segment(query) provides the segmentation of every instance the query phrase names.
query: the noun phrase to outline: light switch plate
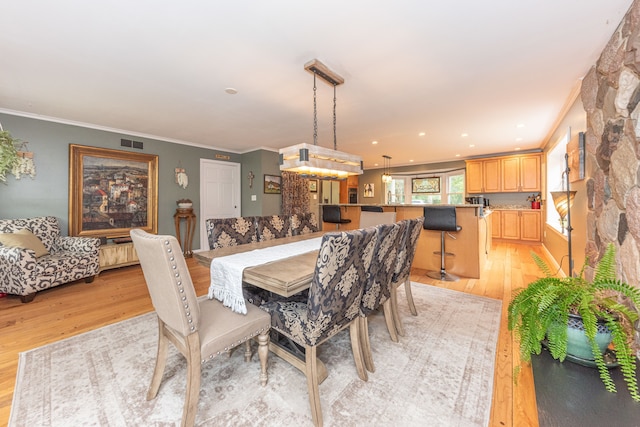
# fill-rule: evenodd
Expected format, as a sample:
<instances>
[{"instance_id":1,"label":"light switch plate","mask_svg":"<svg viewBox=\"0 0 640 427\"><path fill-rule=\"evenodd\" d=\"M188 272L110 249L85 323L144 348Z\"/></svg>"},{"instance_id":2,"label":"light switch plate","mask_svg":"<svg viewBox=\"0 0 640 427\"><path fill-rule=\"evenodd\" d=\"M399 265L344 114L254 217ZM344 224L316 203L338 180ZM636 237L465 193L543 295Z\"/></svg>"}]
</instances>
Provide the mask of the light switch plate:
<instances>
[{"instance_id":1,"label":"light switch plate","mask_svg":"<svg viewBox=\"0 0 640 427\"><path fill-rule=\"evenodd\" d=\"M257 200L257 196L255 195L251 195L251 201L255 201Z\"/></svg>"}]
</instances>

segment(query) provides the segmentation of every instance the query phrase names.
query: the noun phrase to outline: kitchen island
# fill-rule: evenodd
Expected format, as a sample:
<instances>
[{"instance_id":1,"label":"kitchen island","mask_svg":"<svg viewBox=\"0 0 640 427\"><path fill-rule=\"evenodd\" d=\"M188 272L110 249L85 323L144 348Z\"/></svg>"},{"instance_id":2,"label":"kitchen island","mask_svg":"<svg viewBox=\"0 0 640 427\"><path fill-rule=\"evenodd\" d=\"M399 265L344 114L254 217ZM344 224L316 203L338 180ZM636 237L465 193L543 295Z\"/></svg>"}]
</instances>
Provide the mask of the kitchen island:
<instances>
[{"instance_id":1,"label":"kitchen island","mask_svg":"<svg viewBox=\"0 0 640 427\"><path fill-rule=\"evenodd\" d=\"M444 258L447 272L466 278L480 278L480 273L486 261L492 242L491 221L488 217L492 212L484 209L482 205L472 204L456 205L456 220L458 225L462 227L461 232L451 233L456 239L446 236L445 241L446 252L455 255ZM412 267L440 271L440 255L434 253L440 250L441 233L437 231L426 230L422 229ZM423 216L423 205L409 204L388 204L380 205L385 212L396 212L396 221ZM362 206L372 206L363 204L340 204L342 218L350 219L351 223L339 225L341 230L359 229L359 219ZM322 228L326 231L336 230L335 224L322 222ZM320 206L320 219L322 210Z\"/></svg>"}]
</instances>

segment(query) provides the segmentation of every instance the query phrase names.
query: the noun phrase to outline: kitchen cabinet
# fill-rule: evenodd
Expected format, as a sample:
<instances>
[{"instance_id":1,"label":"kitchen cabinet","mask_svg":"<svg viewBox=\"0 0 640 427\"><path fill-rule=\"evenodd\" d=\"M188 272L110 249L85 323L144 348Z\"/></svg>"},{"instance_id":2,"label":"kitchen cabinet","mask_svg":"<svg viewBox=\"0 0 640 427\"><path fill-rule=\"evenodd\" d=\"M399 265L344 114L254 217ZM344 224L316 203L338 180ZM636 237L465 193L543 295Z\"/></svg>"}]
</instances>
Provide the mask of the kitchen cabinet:
<instances>
[{"instance_id":1,"label":"kitchen cabinet","mask_svg":"<svg viewBox=\"0 0 640 427\"><path fill-rule=\"evenodd\" d=\"M340 181L340 194L339 199L341 204L349 203L349 190L355 190L357 195L359 180L358 175L351 175L353 176L348 176L348 178L344 180Z\"/></svg>"},{"instance_id":2,"label":"kitchen cabinet","mask_svg":"<svg viewBox=\"0 0 640 427\"><path fill-rule=\"evenodd\" d=\"M492 238L501 238L501 226L502 222L501 221L501 211L494 211L490 216L492 224Z\"/></svg>"},{"instance_id":3,"label":"kitchen cabinet","mask_svg":"<svg viewBox=\"0 0 640 427\"><path fill-rule=\"evenodd\" d=\"M538 153L531 155L527 155L507 157L501 159L501 168L502 172L501 189L502 192L541 192L541 157Z\"/></svg>"},{"instance_id":4,"label":"kitchen cabinet","mask_svg":"<svg viewBox=\"0 0 640 427\"><path fill-rule=\"evenodd\" d=\"M494 193L500 191L500 159L496 158L494 159L474 160L466 162L466 189L467 193Z\"/></svg>"},{"instance_id":5,"label":"kitchen cabinet","mask_svg":"<svg viewBox=\"0 0 640 427\"><path fill-rule=\"evenodd\" d=\"M496 210L493 214L493 237L509 240L517 240L525 242L541 242L541 211L537 210ZM498 228L499 232L495 229ZM498 220L496 217L500 217Z\"/></svg>"}]
</instances>

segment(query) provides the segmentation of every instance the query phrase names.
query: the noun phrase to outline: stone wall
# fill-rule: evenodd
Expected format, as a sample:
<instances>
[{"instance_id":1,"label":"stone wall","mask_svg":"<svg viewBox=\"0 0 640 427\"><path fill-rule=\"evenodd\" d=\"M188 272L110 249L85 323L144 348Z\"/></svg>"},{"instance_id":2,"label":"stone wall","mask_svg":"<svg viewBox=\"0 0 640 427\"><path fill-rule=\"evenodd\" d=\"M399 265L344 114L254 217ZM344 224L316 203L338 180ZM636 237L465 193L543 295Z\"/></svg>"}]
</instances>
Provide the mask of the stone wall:
<instances>
[{"instance_id":1,"label":"stone wall","mask_svg":"<svg viewBox=\"0 0 640 427\"><path fill-rule=\"evenodd\" d=\"M605 48L596 64L584 78L581 91L582 102L587 113L586 154L586 165L588 208L586 256L592 261L599 259L608 243L614 243L617 251L617 271L620 278L630 284L640 287L640 141L640 69L640 0L636 0ZM587 271L588 276L592 276L592 271Z\"/></svg>"}]
</instances>

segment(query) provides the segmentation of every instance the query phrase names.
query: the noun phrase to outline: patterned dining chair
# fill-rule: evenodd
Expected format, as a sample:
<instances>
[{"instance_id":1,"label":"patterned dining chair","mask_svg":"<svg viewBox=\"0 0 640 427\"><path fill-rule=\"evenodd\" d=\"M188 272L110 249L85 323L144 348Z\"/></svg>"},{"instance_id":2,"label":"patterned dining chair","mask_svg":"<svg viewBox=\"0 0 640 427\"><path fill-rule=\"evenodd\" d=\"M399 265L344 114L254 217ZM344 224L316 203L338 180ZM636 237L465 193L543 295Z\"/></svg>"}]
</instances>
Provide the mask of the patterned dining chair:
<instances>
[{"instance_id":1,"label":"patterned dining chair","mask_svg":"<svg viewBox=\"0 0 640 427\"><path fill-rule=\"evenodd\" d=\"M392 224L383 224L375 226L378 232L374 252L373 261L367 275L367 280L363 292L360 323L361 331L360 336L362 340L362 351L366 369L371 372L375 371L372 355L368 330L368 317L382 306L386 324L391 338L394 342L398 341L393 312L391 297L391 282L395 267L399 242L406 227L405 223L396 223Z\"/></svg>"},{"instance_id":2,"label":"patterned dining chair","mask_svg":"<svg viewBox=\"0 0 640 427\"><path fill-rule=\"evenodd\" d=\"M272 328L305 349L306 376L313 423L317 426L322 426L322 415L318 385L317 347L345 328L349 328L353 355L359 377L366 381L367 375L362 358L359 331L359 315L363 289L373 256L374 239L377 233L375 228L342 232L331 232L323 235L309 291L307 302L286 300L270 302L261 307L270 313Z\"/></svg>"},{"instance_id":3,"label":"patterned dining chair","mask_svg":"<svg viewBox=\"0 0 640 427\"><path fill-rule=\"evenodd\" d=\"M420 217L413 219L405 220L406 226L404 235L398 246L399 250L396 266L392 279L392 290L391 294L395 324L398 335L404 336L405 332L399 314L397 299L397 288L404 283L405 289L405 293L410 310L413 315L417 317L417 312L411 290L410 274L412 265L416 250L417 244L422 228L424 217Z\"/></svg>"},{"instance_id":4,"label":"patterned dining chair","mask_svg":"<svg viewBox=\"0 0 640 427\"><path fill-rule=\"evenodd\" d=\"M158 318L159 336L155 368L147 395L147 400L154 399L159 391L166 363L169 341L173 344L187 360L187 384L181 426L193 426L196 417L200 388L201 364L211 360L218 355L225 353L230 349L257 336L261 372L260 379L262 386L266 385L268 379L267 369L270 322L269 314L253 306L247 306L247 315L242 315L234 312L215 299L197 298L189 272L179 243L175 237L150 234L140 229L133 229L130 233L140 262L152 302Z\"/></svg>"},{"instance_id":5,"label":"patterned dining chair","mask_svg":"<svg viewBox=\"0 0 640 427\"><path fill-rule=\"evenodd\" d=\"M256 217L256 229L258 241L267 241L279 238L287 237L291 235L290 222L290 216L286 215L273 215L267 216Z\"/></svg>"},{"instance_id":6,"label":"patterned dining chair","mask_svg":"<svg viewBox=\"0 0 640 427\"><path fill-rule=\"evenodd\" d=\"M291 229L291 233L293 236L313 233L319 230L317 215L315 213L307 212L309 213L295 214L291 215L290 221Z\"/></svg>"},{"instance_id":7,"label":"patterned dining chair","mask_svg":"<svg viewBox=\"0 0 640 427\"><path fill-rule=\"evenodd\" d=\"M233 218L224 218L208 219L205 221L207 234L208 238L209 248L214 249L256 242L257 241L256 222L255 217L237 217Z\"/></svg>"}]
</instances>

